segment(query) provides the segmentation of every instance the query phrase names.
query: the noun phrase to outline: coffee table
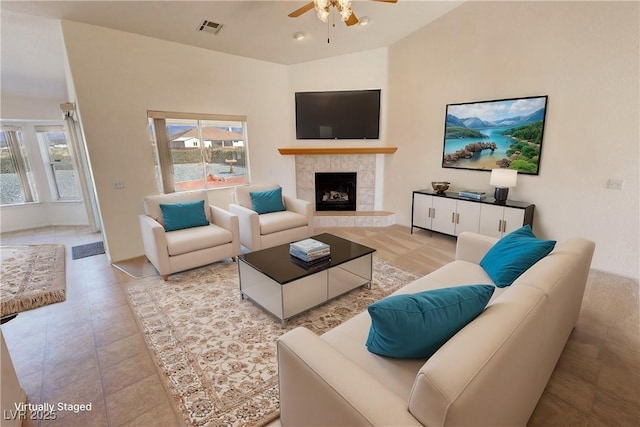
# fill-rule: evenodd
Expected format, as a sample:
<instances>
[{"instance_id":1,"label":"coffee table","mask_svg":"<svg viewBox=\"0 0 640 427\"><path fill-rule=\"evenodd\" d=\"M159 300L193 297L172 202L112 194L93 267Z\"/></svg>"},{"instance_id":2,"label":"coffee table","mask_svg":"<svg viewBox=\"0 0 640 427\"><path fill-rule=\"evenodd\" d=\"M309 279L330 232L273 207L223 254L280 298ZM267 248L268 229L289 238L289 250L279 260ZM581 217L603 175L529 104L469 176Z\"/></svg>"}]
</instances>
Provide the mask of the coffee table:
<instances>
[{"instance_id":1,"label":"coffee table","mask_svg":"<svg viewBox=\"0 0 640 427\"><path fill-rule=\"evenodd\" d=\"M372 266L375 249L326 233L322 233L311 237L329 245L331 254L330 262L307 269L294 262L289 253L289 243L245 254L238 257L239 276L241 297L248 298L281 320L283 328L288 319L358 287L369 287L372 279Z\"/></svg>"}]
</instances>

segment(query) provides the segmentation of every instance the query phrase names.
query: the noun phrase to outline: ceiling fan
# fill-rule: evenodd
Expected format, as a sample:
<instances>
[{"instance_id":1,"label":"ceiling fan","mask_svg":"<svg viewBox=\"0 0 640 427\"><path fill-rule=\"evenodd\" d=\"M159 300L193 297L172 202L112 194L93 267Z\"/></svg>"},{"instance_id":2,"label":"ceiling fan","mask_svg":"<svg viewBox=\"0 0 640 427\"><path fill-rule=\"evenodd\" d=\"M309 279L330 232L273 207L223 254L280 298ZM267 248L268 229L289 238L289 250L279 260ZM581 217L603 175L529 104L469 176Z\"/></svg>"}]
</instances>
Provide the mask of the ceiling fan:
<instances>
[{"instance_id":1,"label":"ceiling fan","mask_svg":"<svg viewBox=\"0 0 640 427\"><path fill-rule=\"evenodd\" d=\"M298 9L292 12L287 16L295 18L315 8L319 19L324 22L327 22L332 7L336 9L340 15L341 19L348 26L356 25L359 21L351 7L352 0L315 0L310 2ZM398 0L368 0L371 1L393 3L397 3Z\"/></svg>"}]
</instances>

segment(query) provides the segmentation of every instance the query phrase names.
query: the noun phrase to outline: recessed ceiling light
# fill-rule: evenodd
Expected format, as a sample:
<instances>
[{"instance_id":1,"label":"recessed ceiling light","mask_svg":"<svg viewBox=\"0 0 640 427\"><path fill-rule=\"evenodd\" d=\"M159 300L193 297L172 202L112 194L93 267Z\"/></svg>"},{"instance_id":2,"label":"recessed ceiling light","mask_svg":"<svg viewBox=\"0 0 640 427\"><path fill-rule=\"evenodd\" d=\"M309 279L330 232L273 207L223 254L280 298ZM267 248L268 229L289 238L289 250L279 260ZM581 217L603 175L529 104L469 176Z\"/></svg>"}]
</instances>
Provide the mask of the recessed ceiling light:
<instances>
[{"instance_id":1,"label":"recessed ceiling light","mask_svg":"<svg viewBox=\"0 0 640 427\"><path fill-rule=\"evenodd\" d=\"M303 32L296 32L291 36L296 40L303 40L306 36L307 35Z\"/></svg>"},{"instance_id":2,"label":"recessed ceiling light","mask_svg":"<svg viewBox=\"0 0 640 427\"><path fill-rule=\"evenodd\" d=\"M362 16L364 17L359 18L359 20L358 24L362 26L365 26L369 24L370 20L371 19L367 16Z\"/></svg>"}]
</instances>

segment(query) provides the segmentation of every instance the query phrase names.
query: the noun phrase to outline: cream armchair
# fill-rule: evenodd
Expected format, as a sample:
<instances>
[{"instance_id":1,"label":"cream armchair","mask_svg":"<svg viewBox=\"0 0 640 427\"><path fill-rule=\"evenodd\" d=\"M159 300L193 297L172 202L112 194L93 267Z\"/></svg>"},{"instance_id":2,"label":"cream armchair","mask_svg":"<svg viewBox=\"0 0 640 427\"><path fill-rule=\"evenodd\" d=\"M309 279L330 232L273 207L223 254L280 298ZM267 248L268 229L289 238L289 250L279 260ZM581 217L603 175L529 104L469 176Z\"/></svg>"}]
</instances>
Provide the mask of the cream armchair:
<instances>
[{"instance_id":1,"label":"cream armchair","mask_svg":"<svg viewBox=\"0 0 640 427\"><path fill-rule=\"evenodd\" d=\"M238 216L240 229L240 241L243 246L252 251L266 248L306 238L313 234L313 210L310 202L284 195L282 199L284 210L260 214L255 210L250 193L258 193L281 188L275 184L261 185L237 187L234 193L234 203L229 205L229 211Z\"/></svg>"},{"instance_id":2,"label":"cream armchair","mask_svg":"<svg viewBox=\"0 0 640 427\"><path fill-rule=\"evenodd\" d=\"M225 210L209 204L206 191L205 190L175 193L144 197L144 213L139 216L145 254L149 260L166 282L170 274L205 265L229 257L234 258L240 254L240 245L238 217ZM204 201L204 211L206 218L203 225L170 231L166 231L164 218L160 204L173 205L179 203L197 202Z\"/></svg>"}]
</instances>

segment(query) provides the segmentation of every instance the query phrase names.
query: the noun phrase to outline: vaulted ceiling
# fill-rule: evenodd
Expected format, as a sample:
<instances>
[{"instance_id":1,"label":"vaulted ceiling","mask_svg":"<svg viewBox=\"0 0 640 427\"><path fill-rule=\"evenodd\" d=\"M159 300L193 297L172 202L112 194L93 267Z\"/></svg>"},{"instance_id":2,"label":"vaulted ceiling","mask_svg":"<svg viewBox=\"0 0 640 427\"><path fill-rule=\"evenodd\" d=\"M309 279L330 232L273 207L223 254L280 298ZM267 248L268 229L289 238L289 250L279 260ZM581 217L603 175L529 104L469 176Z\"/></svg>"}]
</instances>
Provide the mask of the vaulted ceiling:
<instances>
[{"instance_id":1,"label":"vaulted ceiling","mask_svg":"<svg viewBox=\"0 0 640 427\"><path fill-rule=\"evenodd\" d=\"M369 24L365 26L356 25L347 27L336 16L335 23L322 23L312 10L296 18L286 16L308 2L302 1L49 1L17 1L3 0L0 4L1 19L1 55L2 93L17 96L55 96L60 90L60 80L64 81L63 49L58 20L63 19L91 24L241 56L283 64L292 64L382 47L390 45L429 23L463 3L458 1L399 0L396 4L371 1L353 1L352 9L359 18L369 17ZM217 35L198 30L205 19L223 25ZM294 40L294 32L306 33L304 40Z\"/></svg>"}]
</instances>

